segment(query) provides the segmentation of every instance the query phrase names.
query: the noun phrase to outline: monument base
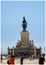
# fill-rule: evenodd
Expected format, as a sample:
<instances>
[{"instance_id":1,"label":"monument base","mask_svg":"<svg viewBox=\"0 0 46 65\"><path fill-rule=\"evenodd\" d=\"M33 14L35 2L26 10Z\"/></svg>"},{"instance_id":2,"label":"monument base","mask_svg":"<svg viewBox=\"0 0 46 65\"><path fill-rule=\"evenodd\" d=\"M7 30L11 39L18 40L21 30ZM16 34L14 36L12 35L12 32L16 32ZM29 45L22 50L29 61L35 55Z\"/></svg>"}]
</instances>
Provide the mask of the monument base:
<instances>
[{"instance_id":1,"label":"monument base","mask_svg":"<svg viewBox=\"0 0 46 65\"><path fill-rule=\"evenodd\" d=\"M13 47L12 49L8 48L8 55L15 55L15 57L21 57L22 56L27 57L31 57L35 56L36 57L40 55L41 55L41 46L38 50L34 45L33 39L32 41L30 40L29 39L29 32L22 32L20 33L21 35L21 41L17 42L17 44L15 48Z\"/></svg>"}]
</instances>

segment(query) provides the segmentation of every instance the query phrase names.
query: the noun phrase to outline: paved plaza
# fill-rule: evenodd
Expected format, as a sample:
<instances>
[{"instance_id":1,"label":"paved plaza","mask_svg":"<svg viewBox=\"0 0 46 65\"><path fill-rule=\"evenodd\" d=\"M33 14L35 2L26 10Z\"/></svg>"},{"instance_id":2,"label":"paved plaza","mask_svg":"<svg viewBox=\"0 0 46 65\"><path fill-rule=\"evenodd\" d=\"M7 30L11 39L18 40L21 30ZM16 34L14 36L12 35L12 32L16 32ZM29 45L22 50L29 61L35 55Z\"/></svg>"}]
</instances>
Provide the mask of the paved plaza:
<instances>
[{"instance_id":1,"label":"paved plaza","mask_svg":"<svg viewBox=\"0 0 46 65\"><path fill-rule=\"evenodd\" d=\"M39 60L38 59L34 59L26 58L23 60L23 65L35 65L33 64L38 65L40 64L38 64ZM15 58L15 65L20 65L20 58ZM2 63L0 63L0 65L3 64L1 65L6 65L4 64L8 65L7 64L7 59L3 59ZM46 61L45 59L45 63L46 65Z\"/></svg>"}]
</instances>

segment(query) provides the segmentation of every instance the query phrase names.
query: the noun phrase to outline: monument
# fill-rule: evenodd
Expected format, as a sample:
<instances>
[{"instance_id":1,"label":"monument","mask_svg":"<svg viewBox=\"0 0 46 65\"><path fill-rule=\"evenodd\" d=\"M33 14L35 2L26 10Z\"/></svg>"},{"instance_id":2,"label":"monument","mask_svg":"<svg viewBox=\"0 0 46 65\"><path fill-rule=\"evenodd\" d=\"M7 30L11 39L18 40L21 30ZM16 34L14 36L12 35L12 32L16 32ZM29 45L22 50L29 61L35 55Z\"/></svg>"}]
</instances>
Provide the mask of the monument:
<instances>
[{"instance_id":1,"label":"monument","mask_svg":"<svg viewBox=\"0 0 46 65\"><path fill-rule=\"evenodd\" d=\"M20 33L21 37L21 39L18 43L17 41L17 44L15 48L14 47L10 49L8 46L8 57L11 55L15 55L15 57L21 57L22 56L27 57L31 56L32 58L32 56L39 57L37 56L41 55L42 51L41 53L41 48L42 47L38 48L34 46L34 41L33 40L29 40L29 35L30 33L26 30L27 28L27 23L25 17L23 17L22 25L23 29L24 30Z\"/></svg>"}]
</instances>

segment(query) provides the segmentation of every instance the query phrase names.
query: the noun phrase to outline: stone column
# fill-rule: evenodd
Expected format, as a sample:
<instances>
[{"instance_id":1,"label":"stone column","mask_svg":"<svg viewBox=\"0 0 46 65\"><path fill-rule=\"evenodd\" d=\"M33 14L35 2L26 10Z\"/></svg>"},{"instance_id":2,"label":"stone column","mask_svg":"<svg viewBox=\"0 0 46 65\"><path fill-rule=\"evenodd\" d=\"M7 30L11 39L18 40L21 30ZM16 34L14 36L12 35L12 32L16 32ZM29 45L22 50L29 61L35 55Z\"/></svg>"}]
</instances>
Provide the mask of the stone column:
<instances>
[{"instance_id":1,"label":"stone column","mask_svg":"<svg viewBox=\"0 0 46 65\"><path fill-rule=\"evenodd\" d=\"M34 55L36 58L36 48L34 46Z\"/></svg>"},{"instance_id":2,"label":"stone column","mask_svg":"<svg viewBox=\"0 0 46 65\"><path fill-rule=\"evenodd\" d=\"M40 45L39 50L39 54L42 55L42 49Z\"/></svg>"},{"instance_id":3,"label":"stone column","mask_svg":"<svg viewBox=\"0 0 46 65\"><path fill-rule=\"evenodd\" d=\"M12 55L14 55L14 46L12 49Z\"/></svg>"},{"instance_id":4,"label":"stone column","mask_svg":"<svg viewBox=\"0 0 46 65\"><path fill-rule=\"evenodd\" d=\"M32 39L31 43L33 44L33 54L36 58L36 49L34 45L34 41Z\"/></svg>"},{"instance_id":5,"label":"stone column","mask_svg":"<svg viewBox=\"0 0 46 65\"><path fill-rule=\"evenodd\" d=\"M7 51L7 56L9 57L10 48L8 46Z\"/></svg>"}]
</instances>

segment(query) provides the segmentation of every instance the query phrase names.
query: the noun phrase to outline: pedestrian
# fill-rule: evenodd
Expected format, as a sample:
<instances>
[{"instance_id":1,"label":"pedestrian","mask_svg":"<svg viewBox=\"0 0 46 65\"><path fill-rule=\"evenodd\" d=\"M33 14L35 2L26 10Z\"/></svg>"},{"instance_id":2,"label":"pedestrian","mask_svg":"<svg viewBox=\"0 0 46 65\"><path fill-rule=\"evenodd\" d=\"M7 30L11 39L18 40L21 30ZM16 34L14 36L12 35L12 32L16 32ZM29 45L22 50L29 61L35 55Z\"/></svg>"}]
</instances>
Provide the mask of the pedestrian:
<instances>
[{"instance_id":1,"label":"pedestrian","mask_svg":"<svg viewBox=\"0 0 46 65\"><path fill-rule=\"evenodd\" d=\"M40 54L39 61L39 65L42 65L40 64L44 65L45 59L44 55L41 56Z\"/></svg>"},{"instance_id":2,"label":"pedestrian","mask_svg":"<svg viewBox=\"0 0 46 65\"><path fill-rule=\"evenodd\" d=\"M2 62L2 54L1 56L1 64Z\"/></svg>"},{"instance_id":3,"label":"pedestrian","mask_svg":"<svg viewBox=\"0 0 46 65\"><path fill-rule=\"evenodd\" d=\"M23 65L23 59L25 58L21 57L20 64Z\"/></svg>"},{"instance_id":4,"label":"pedestrian","mask_svg":"<svg viewBox=\"0 0 46 65\"><path fill-rule=\"evenodd\" d=\"M15 56L13 55L12 54L7 62L8 65L15 65Z\"/></svg>"}]
</instances>

